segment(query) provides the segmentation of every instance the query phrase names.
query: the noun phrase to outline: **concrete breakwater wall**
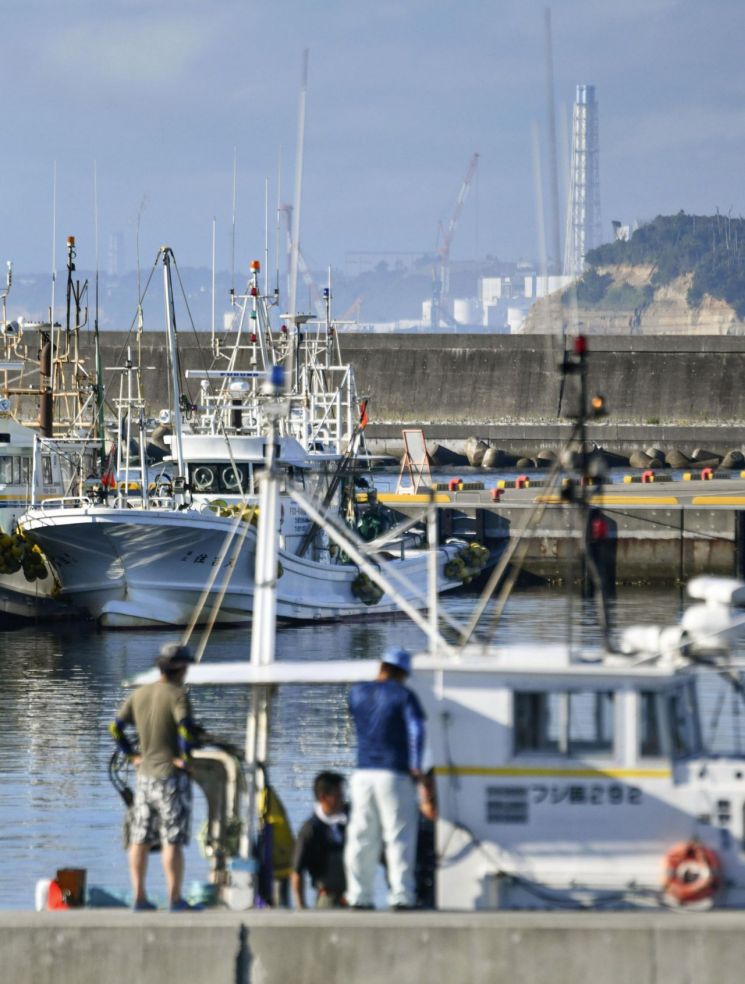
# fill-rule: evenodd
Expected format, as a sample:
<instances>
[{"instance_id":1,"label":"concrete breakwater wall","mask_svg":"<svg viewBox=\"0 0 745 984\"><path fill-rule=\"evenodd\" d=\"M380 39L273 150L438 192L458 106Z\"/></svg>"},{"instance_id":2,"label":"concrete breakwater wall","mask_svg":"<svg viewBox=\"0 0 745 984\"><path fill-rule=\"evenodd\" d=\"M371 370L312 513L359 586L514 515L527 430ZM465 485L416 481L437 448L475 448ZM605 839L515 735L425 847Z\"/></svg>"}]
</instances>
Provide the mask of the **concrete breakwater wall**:
<instances>
[{"instance_id":1,"label":"concrete breakwater wall","mask_svg":"<svg viewBox=\"0 0 745 984\"><path fill-rule=\"evenodd\" d=\"M0 962L4 980L17 984L98 984L111 978L146 984L174 981L187 984L388 984L392 981L481 984L657 984L740 981L745 954L742 914L728 912L674 915L667 913L328 913L205 913L183 916L164 913L142 914L98 911L59 913L0 913Z\"/></svg>"},{"instance_id":2,"label":"concrete breakwater wall","mask_svg":"<svg viewBox=\"0 0 745 984\"><path fill-rule=\"evenodd\" d=\"M561 340L553 336L344 334L341 339L343 357L354 365L360 394L370 398L370 437L382 441L399 439L401 426L423 426L430 441L462 442L471 435L493 439L510 451L536 451L543 445L555 445L569 433L559 414L570 409L574 399L573 380L563 390L558 366L562 358ZM590 338L589 391L604 394L610 412L604 423L592 426L589 438L621 453L654 445L682 447L688 454L701 445L722 454L743 444L740 422L745 420L745 337L594 337ZM147 332L143 335L142 366L155 368L144 372L145 394L153 413L167 402L165 342L162 332ZM212 364L208 334L180 333L182 368L204 368ZM104 334L104 366L122 365L128 337L124 331ZM92 365L92 335L83 338L83 350ZM192 397L198 394L198 383L191 383Z\"/></svg>"}]
</instances>

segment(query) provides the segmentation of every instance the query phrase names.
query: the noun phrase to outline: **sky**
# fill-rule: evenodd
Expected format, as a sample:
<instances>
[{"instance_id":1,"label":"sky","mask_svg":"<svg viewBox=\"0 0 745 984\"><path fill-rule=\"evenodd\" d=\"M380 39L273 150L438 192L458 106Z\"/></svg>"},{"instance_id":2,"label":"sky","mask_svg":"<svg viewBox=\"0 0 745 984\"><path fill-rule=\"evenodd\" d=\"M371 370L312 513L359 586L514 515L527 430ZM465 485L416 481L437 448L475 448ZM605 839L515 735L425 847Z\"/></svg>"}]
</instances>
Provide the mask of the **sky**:
<instances>
[{"instance_id":1,"label":"sky","mask_svg":"<svg viewBox=\"0 0 745 984\"><path fill-rule=\"evenodd\" d=\"M104 269L111 233L123 233L126 268L135 268L138 236L141 266L149 267L160 245L169 244L181 266L210 266L213 217L217 227L217 268L231 269L233 161L237 159L236 269L247 270L251 259L264 257L265 187L269 180L272 268L276 200L292 201L303 50L310 50L300 246L311 267L349 267L350 253L434 251L440 222L447 226L471 156L480 153L479 164L452 246L452 259L539 257L533 129L540 127L542 174L547 174L544 3L522 0L108 0L3 0L3 152L0 161L0 260L13 259L16 276L63 265L65 236L76 234L80 267L94 267L97 202L99 254ZM603 229L610 238L610 219L633 222L676 211L745 213L742 161L745 156L745 4L740 0L556 0L551 4L559 168L564 173L575 84L595 84L600 113L600 170Z\"/></svg>"}]
</instances>

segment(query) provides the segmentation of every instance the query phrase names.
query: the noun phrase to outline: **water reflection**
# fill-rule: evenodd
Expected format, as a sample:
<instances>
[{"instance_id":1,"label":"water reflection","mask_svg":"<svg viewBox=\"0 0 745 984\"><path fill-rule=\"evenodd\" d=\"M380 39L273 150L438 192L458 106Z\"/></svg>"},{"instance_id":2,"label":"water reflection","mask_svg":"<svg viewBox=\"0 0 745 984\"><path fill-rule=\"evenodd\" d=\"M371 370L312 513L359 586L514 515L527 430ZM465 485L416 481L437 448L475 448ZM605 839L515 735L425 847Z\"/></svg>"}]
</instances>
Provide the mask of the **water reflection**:
<instances>
[{"instance_id":1,"label":"water reflection","mask_svg":"<svg viewBox=\"0 0 745 984\"><path fill-rule=\"evenodd\" d=\"M52 875L58 866L86 866L90 882L122 890L127 888L126 860L120 845L122 806L106 775L112 744L105 729L123 695L121 680L149 667L164 636L157 633L98 633L91 626L24 629L0 634L3 673L0 682L0 785L2 792L0 835L0 907L30 908L36 879ZM353 754L343 688L316 687L284 689L276 698L273 709L274 726L270 746L271 778L282 794L295 830L310 808L313 773L326 766L349 770ZM421 649L425 643L421 632L404 618L279 629L277 641L277 659L302 656L309 659L376 658L391 644ZM543 589L518 593L511 600L494 638L499 643L561 641L565 636L566 593ZM206 689L194 693L197 714L209 730L242 745L248 704L247 692L239 688ZM677 616L681 600L677 591L628 590L614 604L614 617L621 626L638 621L669 621ZM218 631L210 638L205 660L248 659L250 641L247 629ZM592 606L574 601L574 637L577 642L600 643ZM742 741L741 714L732 725L732 700L728 692L722 699L722 712L715 728L720 739ZM451 615L465 621L473 603L472 595L450 595L443 603ZM201 876L207 870L194 845L187 856L187 879ZM155 896L165 894L157 863L150 878ZM195 815L195 831L204 817L200 802Z\"/></svg>"}]
</instances>

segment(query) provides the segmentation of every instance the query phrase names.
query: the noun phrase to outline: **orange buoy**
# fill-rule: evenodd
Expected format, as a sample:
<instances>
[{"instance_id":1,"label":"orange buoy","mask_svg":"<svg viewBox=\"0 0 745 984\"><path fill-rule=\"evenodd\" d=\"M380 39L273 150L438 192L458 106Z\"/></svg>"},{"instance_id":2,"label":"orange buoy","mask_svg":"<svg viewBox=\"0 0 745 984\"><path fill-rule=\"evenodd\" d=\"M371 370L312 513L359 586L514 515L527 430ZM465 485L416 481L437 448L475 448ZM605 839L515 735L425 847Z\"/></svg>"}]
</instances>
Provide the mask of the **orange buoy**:
<instances>
[{"instance_id":1,"label":"orange buoy","mask_svg":"<svg viewBox=\"0 0 745 984\"><path fill-rule=\"evenodd\" d=\"M665 870L663 888L663 896L668 903L679 906L683 906L695 904L699 907L710 906L721 882L721 864L717 853L696 840L675 844L665 855L664 864Z\"/></svg>"}]
</instances>

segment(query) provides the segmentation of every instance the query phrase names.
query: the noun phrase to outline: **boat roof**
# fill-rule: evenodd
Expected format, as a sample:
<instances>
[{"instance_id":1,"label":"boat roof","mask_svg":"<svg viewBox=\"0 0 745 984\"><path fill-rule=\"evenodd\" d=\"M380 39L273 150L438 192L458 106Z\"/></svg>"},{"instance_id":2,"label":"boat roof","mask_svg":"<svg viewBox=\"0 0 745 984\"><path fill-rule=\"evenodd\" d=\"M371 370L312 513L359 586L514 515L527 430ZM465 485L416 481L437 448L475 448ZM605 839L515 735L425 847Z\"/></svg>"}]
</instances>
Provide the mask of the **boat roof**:
<instances>
[{"instance_id":1,"label":"boat roof","mask_svg":"<svg viewBox=\"0 0 745 984\"><path fill-rule=\"evenodd\" d=\"M413 659L413 678L443 673L456 675L468 686L468 676L486 674L493 678L495 686L514 687L567 687L574 682L595 689L661 684L690 671L690 666L667 662L634 665L633 658L621 657L567 661L563 647L509 647L507 660L501 660L496 652L479 650L477 655L466 650L462 657L434 657L420 654ZM189 666L186 683L194 686L213 685L273 686L322 684L341 685L375 679L380 661L372 659L344 660L279 660L265 665L255 665L247 661L205 662ZM154 682L160 676L156 667L124 681L126 687ZM563 664L557 658L561 651L564 655Z\"/></svg>"},{"instance_id":2,"label":"boat roof","mask_svg":"<svg viewBox=\"0 0 745 984\"><path fill-rule=\"evenodd\" d=\"M191 433L185 432L182 436L183 451L185 459L190 462L230 462L234 460L239 463L250 462L263 465L266 459L266 436L231 434L227 439L222 435ZM278 439L279 447L278 459L280 463L301 468L310 466L312 458L294 437L283 436ZM167 435L165 439L172 446L171 435Z\"/></svg>"},{"instance_id":3,"label":"boat roof","mask_svg":"<svg viewBox=\"0 0 745 984\"><path fill-rule=\"evenodd\" d=\"M14 446L33 447L35 431L21 424L9 415L0 415L0 451L3 447Z\"/></svg>"}]
</instances>

